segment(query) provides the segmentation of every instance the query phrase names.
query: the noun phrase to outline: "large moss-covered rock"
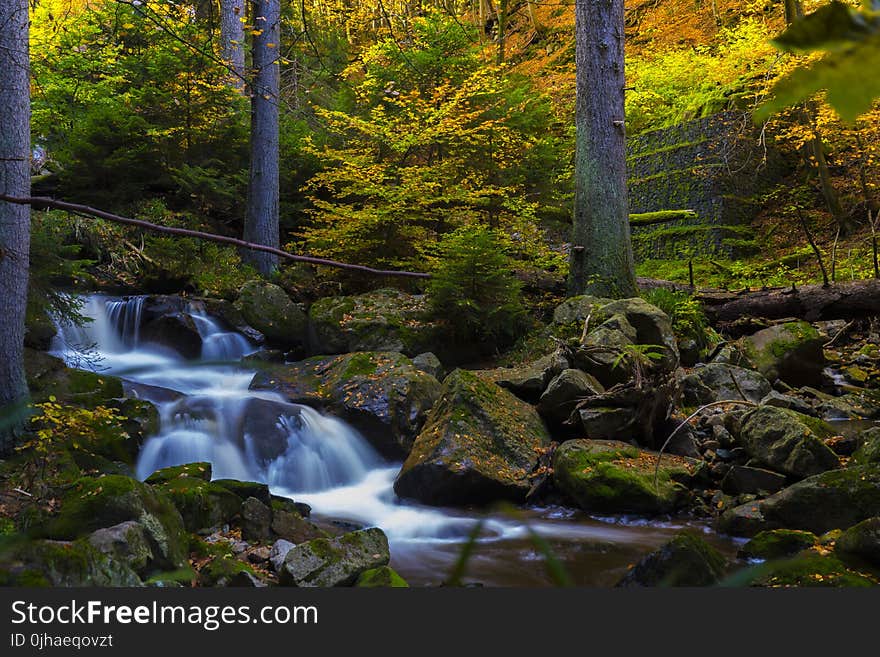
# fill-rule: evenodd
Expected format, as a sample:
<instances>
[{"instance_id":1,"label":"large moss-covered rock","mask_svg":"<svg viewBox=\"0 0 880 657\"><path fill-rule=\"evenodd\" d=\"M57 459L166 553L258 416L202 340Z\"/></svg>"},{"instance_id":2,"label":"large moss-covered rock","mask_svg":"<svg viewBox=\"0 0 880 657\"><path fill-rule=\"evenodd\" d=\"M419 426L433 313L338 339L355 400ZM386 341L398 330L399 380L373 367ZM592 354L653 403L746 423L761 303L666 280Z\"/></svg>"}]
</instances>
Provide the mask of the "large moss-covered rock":
<instances>
[{"instance_id":1,"label":"large moss-covered rock","mask_svg":"<svg viewBox=\"0 0 880 657\"><path fill-rule=\"evenodd\" d=\"M227 523L238 515L242 504L239 498L225 487L200 478L184 476L172 479L155 487L167 495L179 512L187 529L193 532L209 529Z\"/></svg>"},{"instance_id":2,"label":"large moss-covered rock","mask_svg":"<svg viewBox=\"0 0 880 657\"><path fill-rule=\"evenodd\" d=\"M51 396L55 397L59 402L79 405L85 407L93 407L99 405L113 405L115 400L123 396L123 385L121 380L112 376L87 371L68 368L62 360L42 352L25 349L25 368L28 384L33 401L44 402Z\"/></svg>"},{"instance_id":3,"label":"large moss-covered rock","mask_svg":"<svg viewBox=\"0 0 880 657\"><path fill-rule=\"evenodd\" d=\"M743 399L757 403L772 391L770 384L759 372L731 365L716 363L695 366L691 371L679 376L682 393L682 404L695 407L718 401Z\"/></svg>"},{"instance_id":4,"label":"large moss-covered rock","mask_svg":"<svg viewBox=\"0 0 880 657\"><path fill-rule=\"evenodd\" d=\"M89 543L96 549L111 558L126 564L137 573L143 575L153 563L153 552L150 546L149 538L143 525L135 521L126 521L110 527L99 529L92 533L88 538Z\"/></svg>"},{"instance_id":5,"label":"large moss-covered rock","mask_svg":"<svg viewBox=\"0 0 880 657\"><path fill-rule=\"evenodd\" d=\"M741 442L755 463L795 478L803 478L839 467L839 457L822 441L835 434L833 429L820 420L785 409L762 406L746 412L742 419Z\"/></svg>"},{"instance_id":6,"label":"large moss-covered rock","mask_svg":"<svg viewBox=\"0 0 880 657\"><path fill-rule=\"evenodd\" d=\"M252 280L244 284L234 306L248 324L264 335L269 343L286 349L304 347L308 340L308 318L304 311L290 299L281 287L263 280Z\"/></svg>"},{"instance_id":7,"label":"large moss-covered rock","mask_svg":"<svg viewBox=\"0 0 880 657\"><path fill-rule=\"evenodd\" d=\"M212 480L212 466L210 462L194 462L189 463L163 468L154 472L146 478L145 483L152 485L157 485L164 484L176 479L183 478L192 478L207 482Z\"/></svg>"},{"instance_id":8,"label":"large moss-covered rock","mask_svg":"<svg viewBox=\"0 0 880 657\"><path fill-rule=\"evenodd\" d=\"M669 542L656 551L651 553L630 569L617 585L619 587L686 587L711 586L718 583L724 574L726 566L725 558L714 548L693 532L686 531L678 534Z\"/></svg>"},{"instance_id":9,"label":"large moss-covered rock","mask_svg":"<svg viewBox=\"0 0 880 657\"><path fill-rule=\"evenodd\" d=\"M782 528L801 529L820 534L836 529L846 528L871 517L880 515L880 466L870 465L828 471L808 478L784 489L763 500L741 505L727 511L719 517L719 530L732 535L753 536L764 530Z\"/></svg>"},{"instance_id":10,"label":"large moss-covered rock","mask_svg":"<svg viewBox=\"0 0 880 657\"><path fill-rule=\"evenodd\" d=\"M540 450L549 443L549 435L534 408L507 391L471 372L456 369L444 381L441 397L432 410L395 482L395 490L398 495L431 504L482 504L502 499L522 501L530 487L529 475L537 463Z\"/></svg>"},{"instance_id":11,"label":"large moss-covered rock","mask_svg":"<svg viewBox=\"0 0 880 657\"><path fill-rule=\"evenodd\" d=\"M825 555L812 551L807 551L793 558L769 562L762 568L758 569L754 577L747 583L751 586L781 588L786 587L854 587L860 588L876 586L878 582L875 578L848 568L842 561L832 555Z\"/></svg>"},{"instance_id":12,"label":"large moss-covered rock","mask_svg":"<svg viewBox=\"0 0 880 657\"><path fill-rule=\"evenodd\" d=\"M359 352L335 357L315 357L291 364L266 366L253 380L250 388L277 390L292 402L322 407L343 418L362 432L383 454L399 457L408 453L416 436L424 423L426 415L439 395L441 386L435 378L416 368L406 356L393 352Z\"/></svg>"},{"instance_id":13,"label":"large moss-covered rock","mask_svg":"<svg viewBox=\"0 0 880 657\"><path fill-rule=\"evenodd\" d=\"M130 587L143 585L141 579L124 560L115 559L97 549L85 539L73 541L38 540L21 544L5 555L0 568L0 586L51 587Z\"/></svg>"},{"instance_id":14,"label":"large moss-covered rock","mask_svg":"<svg viewBox=\"0 0 880 657\"><path fill-rule=\"evenodd\" d=\"M874 464L880 464L880 427L874 427L863 432L859 437L861 444L852 455L852 463L861 465Z\"/></svg>"},{"instance_id":15,"label":"large moss-covered rock","mask_svg":"<svg viewBox=\"0 0 880 657\"><path fill-rule=\"evenodd\" d=\"M569 419L577 404L588 397L604 393L605 389L596 378L580 370L572 369L566 369L553 379L539 399L538 410L541 415L550 422L561 425Z\"/></svg>"},{"instance_id":16,"label":"large moss-covered rock","mask_svg":"<svg viewBox=\"0 0 880 657\"><path fill-rule=\"evenodd\" d=\"M741 346L744 352L762 374L771 382L780 379L791 386L820 385L822 381L822 371L825 366L823 347L825 340L815 328L805 321L795 321L769 327L743 339Z\"/></svg>"},{"instance_id":17,"label":"large moss-covered rock","mask_svg":"<svg viewBox=\"0 0 880 657\"><path fill-rule=\"evenodd\" d=\"M389 566L383 566L378 568L369 570L364 572L359 576L355 586L363 588L404 588L409 586L407 582L393 569Z\"/></svg>"},{"instance_id":18,"label":"large moss-covered rock","mask_svg":"<svg viewBox=\"0 0 880 657\"><path fill-rule=\"evenodd\" d=\"M427 306L423 296L409 294L393 289L380 289L364 295L318 299L311 307L309 313L312 354L334 354L361 351L387 351L403 353L412 357L428 350L445 357L448 350L438 324L427 318Z\"/></svg>"},{"instance_id":19,"label":"large moss-covered rock","mask_svg":"<svg viewBox=\"0 0 880 657\"><path fill-rule=\"evenodd\" d=\"M835 550L842 555L856 557L880 568L880 517L872 517L857 524L843 532L835 543Z\"/></svg>"},{"instance_id":20,"label":"large moss-covered rock","mask_svg":"<svg viewBox=\"0 0 880 657\"><path fill-rule=\"evenodd\" d=\"M95 478L84 477L77 481L63 497L59 515L43 529L44 533L51 538L72 539L102 528L110 527L126 521L136 521L143 526L150 542L154 561L161 566L177 568L186 562L188 540L181 516L171 501L162 493L135 479L119 475L108 475Z\"/></svg>"},{"instance_id":21,"label":"large moss-covered rock","mask_svg":"<svg viewBox=\"0 0 880 657\"><path fill-rule=\"evenodd\" d=\"M279 583L284 586L311 587L323 587L350 586L356 583L359 577L367 571L388 565L390 557L387 538L380 528L372 528L348 533L333 539L318 539L298 545L288 551L279 573Z\"/></svg>"},{"instance_id":22,"label":"large moss-covered rock","mask_svg":"<svg viewBox=\"0 0 880 657\"><path fill-rule=\"evenodd\" d=\"M813 547L818 543L818 537L810 532L800 530L779 529L761 532L748 541L739 551L738 556L747 559L775 560L797 554Z\"/></svg>"},{"instance_id":23,"label":"large moss-covered rock","mask_svg":"<svg viewBox=\"0 0 880 657\"><path fill-rule=\"evenodd\" d=\"M675 456L663 455L655 488L654 475L658 455L618 441L583 440L578 439L564 442L555 453L553 463L554 479L558 487L586 511L601 513L633 513L649 515L669 512L688 503L690 496L686 485L696 471L696 462Z\"/></svg>"}]
</instances>

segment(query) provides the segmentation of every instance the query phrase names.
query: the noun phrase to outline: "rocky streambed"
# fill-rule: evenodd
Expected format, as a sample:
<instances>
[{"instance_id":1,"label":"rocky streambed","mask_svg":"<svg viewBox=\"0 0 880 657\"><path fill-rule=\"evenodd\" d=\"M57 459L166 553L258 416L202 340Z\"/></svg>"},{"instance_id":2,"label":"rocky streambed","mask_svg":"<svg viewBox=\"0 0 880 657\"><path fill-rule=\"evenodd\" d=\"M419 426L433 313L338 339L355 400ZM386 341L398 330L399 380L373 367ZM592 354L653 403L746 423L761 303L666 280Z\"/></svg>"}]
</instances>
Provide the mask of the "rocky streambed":
<instances>
[{"instance_id":1,"label":"rocky streambed","mask_svg":"<svg viewBox=\"0 0 880 657\"><path fill-rule=\"evenodd\" d=\"M839 323L781 322L714 346L677 335L668 316L642 299L606 300L583 296L567 300L555 311L545 354L513 367L477 370L454 367L458 358L436 322L425 321L420 298L392 290L320 301L306 311L269 283L253 283L235 304L167 298L93 299L98 320L88 336L62 332L53 350L75 366L76 341L97 343L98 373L69 369L49 355L32 352L30 378L35 397L120 409L106 437L68 448L65 493L37 514L40 528L22 518L14 528L21 541L6 557L2 576L11 584L36 580L55 585L195 582L201 585L439 585L445 582L496 585L710 585L725 581L762 585L868 585L877 583L880 498L880 396L873 387L876 337L837 334L852 327ZM453 572L463 549L472 553L463 575Z\"/></svg>"}]
</instances>

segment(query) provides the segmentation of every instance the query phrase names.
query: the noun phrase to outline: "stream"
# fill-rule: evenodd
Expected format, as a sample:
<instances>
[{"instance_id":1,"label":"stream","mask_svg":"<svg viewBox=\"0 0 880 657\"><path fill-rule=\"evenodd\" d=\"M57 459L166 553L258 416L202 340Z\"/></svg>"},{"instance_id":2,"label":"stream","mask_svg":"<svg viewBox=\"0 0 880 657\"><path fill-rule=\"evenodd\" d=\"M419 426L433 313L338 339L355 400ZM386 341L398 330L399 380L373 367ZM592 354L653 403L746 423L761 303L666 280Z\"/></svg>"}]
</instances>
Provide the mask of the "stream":
<instances>
[{"instance_id":1,"label":"stream","mask_svg":"<svg viewBox=\"0 0 880 657\"><path fill-rule=\"evenodd\" d=\"M487 513L422 506L396 498L392 485L402 463L385 461L359 433L339 419L288 402L276 393L248 390L255 371L242 366L240 359L257 348L240 334L229 330L194 303L188 311L202 339L201 358L187 361L174 350L142 339L140 333L144 297L119 298L94 295L85 297L82 313L93 320L82 327L62 325L51 350L72 366L122 377L127 395L154 402L160 413L160 431L144 443L136 465L136 476L143 480L158 468L198 461L211 462L214 477L258 481L268 484L273 492L311 505L313 518L339 523L381 527L389 538L393 567L413 586L440 584L449 575L477 522L484 523L467 565L465 581L491 586L543 586L553 584L546 564L546 545L577 586L612 586L632 564L686 526L705 531L707 540L730 556L735 550L734 542L710 532L704 523L685 521L652 521L623 517L597 518L565 507L535 507Z\"/></svg>"}]
</instances>

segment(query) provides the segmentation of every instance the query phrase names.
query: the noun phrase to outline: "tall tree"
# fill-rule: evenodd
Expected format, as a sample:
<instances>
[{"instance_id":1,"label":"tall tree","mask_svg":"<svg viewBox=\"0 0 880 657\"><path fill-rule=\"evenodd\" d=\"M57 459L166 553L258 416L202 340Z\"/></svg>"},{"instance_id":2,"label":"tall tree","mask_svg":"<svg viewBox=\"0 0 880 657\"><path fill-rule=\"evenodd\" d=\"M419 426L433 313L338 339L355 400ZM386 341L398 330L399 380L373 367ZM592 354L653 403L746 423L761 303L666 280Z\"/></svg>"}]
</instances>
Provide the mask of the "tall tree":
<instances>
[{"instance_id":1,"label":"tall tree","mask_svg":"<svg viewBox=\"0 0 880 657\"><path fill-rule=\"evenodd\" d=\"M0 284L3 290L3 306L0 315L0 454L9 453L20 425L14 418L24 416L19 411L27 399L28 393L24 371L24 340L28 277L30 213L29 207L0 202ZM1 0L0 5L0 192L19 197L30 196L30 121L28 33L29 29L28 0Z\"/></svg>"},{"instance_id":2,"label":"tall tree","mask_svg":"<svg viewBox=\"0 0 880 657\"><path fill-rule=\"evenodd\" d=\"M573 295L586 293L609 297L635 296L637 292L628 219L627 182L625 154L624 97L624 0L576 0L576 107L575 194L570 264L569 291Z\"/></svg>"},{"instance_id":3,"label":"tall tree","mask_svg":"<svg viewBox=\"0 0 880 657\"><path fill-rule=\"evenodd\" d=\"M222 57L229 64L232 75L231 84L240 90L244 91L245 71L245 34L244 23L246 19L246 11L245 0L220 0L221 10L220 16L221 28Z\"/></svg>"},{"instance_id":4,"label":"tall tree","mask_svg":"<svg viewBox=\"0 0 880 657\"><path fill-rule=\"evenodd\" d=\"M245 221L244 236L245 241L278 248L279 244L279 103L280 78L279 57L280 43L280 0L255 0L253 5L251 109L251 155L247 213ZM277 269L278 257L263 252L247 251L242 255L246 261L254 265L261 274L269 275Z\"/></svg>"}]
</instances>

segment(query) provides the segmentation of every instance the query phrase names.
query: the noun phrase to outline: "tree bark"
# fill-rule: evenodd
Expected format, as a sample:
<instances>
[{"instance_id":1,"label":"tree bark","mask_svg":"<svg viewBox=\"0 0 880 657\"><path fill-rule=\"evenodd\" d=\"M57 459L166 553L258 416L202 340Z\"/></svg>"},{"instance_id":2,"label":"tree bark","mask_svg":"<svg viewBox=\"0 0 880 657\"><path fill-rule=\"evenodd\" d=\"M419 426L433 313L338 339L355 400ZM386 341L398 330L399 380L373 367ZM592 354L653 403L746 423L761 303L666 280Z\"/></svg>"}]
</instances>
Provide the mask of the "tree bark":
<instances>
[{"instance_id":1,"label":"tree bark","mask_svg":"<svg viewBox=\"0 0 880 657\"><path fill-rule=\"evenodd\" d=\"M245 241L278 248L280 239L279 234L279 102L280 72L278 58L280 34L280 0L255 0L252 43L253 80L251 87L251 153L247 215L245 220L244 235ZM277 271L278 258L265 252L244 252L242 257L266 277Z\"/></svg>"},{"instance_id":2,"label":"tree bark","mask_svg":"<svg viewBox=\"0 0 880 657\"><path fill-rule=\"evenodd\" d=\"M221 10L220 16L221 22L221 32L222 54L223 60L228 63L232 73L230 84L243 93L245 86L245 39L244 20L246 16L245 0L220 0Z\"/></svg>"},{"instance_id":3,"label":"tree bark","mask_svg":"<svg viewBox=\"0 0 880 657\"><path fill-rule=\"evenodd\" d=\"M576 108L575 197L570 264L569 293L574 295L587 293L605 297L624 297L637 295L628 216L624 113L624 0L576 0L576 77L577 95Z\"/></svg>"},{"instance_id":4,"label":"tree bark","mask_svg":"<svg viewBox=\"0 0 880 657\"><path fill-rule=\"evenodd\" d=\"M7 454L13 448L23 420L22 406L27 402L28 392L24 370L24 343L29 257L30 208L0 201L0 284L3 290L3 306L0 315L0 454ZM29 21L27 0L3 0L0 4L0 193L28 196L30 192L30 169L31 147L30 138Z\"/></svg>"}]
</instances>

